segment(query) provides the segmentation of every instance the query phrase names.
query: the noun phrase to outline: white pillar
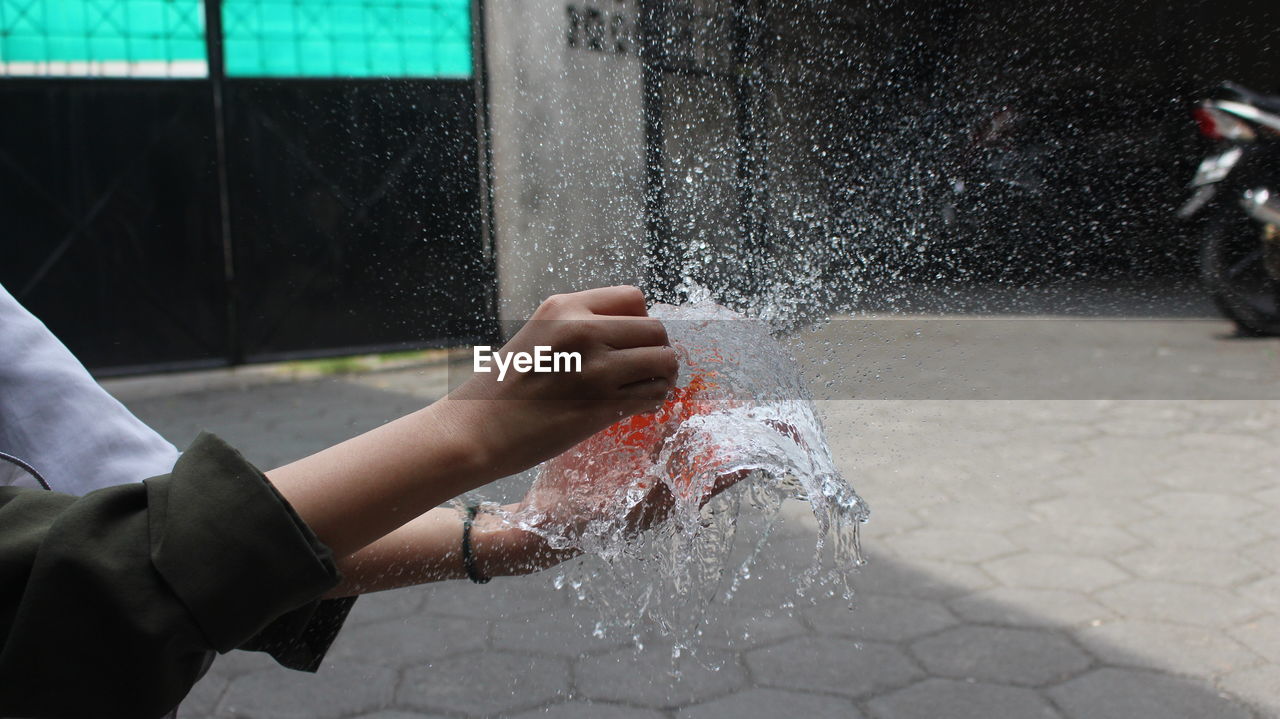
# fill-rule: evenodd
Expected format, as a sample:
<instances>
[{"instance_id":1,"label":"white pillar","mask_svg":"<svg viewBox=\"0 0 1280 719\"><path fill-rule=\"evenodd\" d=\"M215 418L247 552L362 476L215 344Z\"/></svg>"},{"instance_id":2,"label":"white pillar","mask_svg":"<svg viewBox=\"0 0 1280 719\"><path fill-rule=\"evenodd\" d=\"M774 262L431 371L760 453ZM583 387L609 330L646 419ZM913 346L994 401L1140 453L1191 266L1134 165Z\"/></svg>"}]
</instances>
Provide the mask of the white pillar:
<instances>
[{"instance_id":1,"label":"white pillar","mask_svg":"<svg viewBox=\"0 0 1280 719\"><path fill-rule=\"evenodd\" d=\"M635 0L491 0L484 2L494 200L494 237L498 270L500 319L522 320L549 294L615 283L638 283L643 279L645 247L643 95Z\"/></svg>"}]
</instances>

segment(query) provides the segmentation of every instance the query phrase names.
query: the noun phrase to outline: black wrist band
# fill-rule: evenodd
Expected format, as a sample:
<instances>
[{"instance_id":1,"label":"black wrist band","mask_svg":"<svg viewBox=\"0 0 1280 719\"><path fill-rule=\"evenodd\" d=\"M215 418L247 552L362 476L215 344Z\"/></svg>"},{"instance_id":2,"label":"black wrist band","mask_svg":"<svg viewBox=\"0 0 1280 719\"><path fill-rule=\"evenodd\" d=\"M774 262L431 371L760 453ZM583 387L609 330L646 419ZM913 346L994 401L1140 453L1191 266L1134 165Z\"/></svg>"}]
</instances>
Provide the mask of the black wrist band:
<instances>
[{"instance_id":1,"label":"black wrist band","mask_svg":"<svg viewBox=\"0 0 1280 719\"><path fill-rule=\"evenodd\" d=\"M479 584L484 584L489 582L491 578L481 575L476 566L471 544L471 532L473 521L479 510L479 505L468 505L466 509L466 514L464 520L461 547L463 563L467 577L473 582Z\"/></svg>"}]
</instances>

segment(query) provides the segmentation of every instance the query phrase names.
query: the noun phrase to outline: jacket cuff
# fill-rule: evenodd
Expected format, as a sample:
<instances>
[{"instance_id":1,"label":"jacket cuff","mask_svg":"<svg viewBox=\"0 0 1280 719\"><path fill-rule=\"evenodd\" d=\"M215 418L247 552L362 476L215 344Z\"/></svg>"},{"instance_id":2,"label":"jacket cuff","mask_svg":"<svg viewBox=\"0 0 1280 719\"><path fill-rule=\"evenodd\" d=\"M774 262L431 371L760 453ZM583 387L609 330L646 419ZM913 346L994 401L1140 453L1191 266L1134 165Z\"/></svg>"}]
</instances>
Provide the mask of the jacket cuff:
<instances>
[{"instance_id":1,"label":"jacket cuff","mask_svg":"<svg viewBox=\"0 0 1280 719\"><path fill-rule=\"evenodd\" d=\"M237 649L265 652L286 668L302 671L316 672L355 602L357 597L318 600L285 614Z\"/></svg>"},{"instance_id":2,"label":"jacket cuff","mask_svg":"<svg viewBox=\"0 0 1280 719\"><path fill-rule=\"evenodd\" d=\"M235 450L213 435L202 432L178 460L170 476L145 480L149 507L150 552L153 565L185 606L212 647L222 653L238 647L283 615L312 603L341 579L331 554L262 474Z\"/></svg>"}]
</instances>

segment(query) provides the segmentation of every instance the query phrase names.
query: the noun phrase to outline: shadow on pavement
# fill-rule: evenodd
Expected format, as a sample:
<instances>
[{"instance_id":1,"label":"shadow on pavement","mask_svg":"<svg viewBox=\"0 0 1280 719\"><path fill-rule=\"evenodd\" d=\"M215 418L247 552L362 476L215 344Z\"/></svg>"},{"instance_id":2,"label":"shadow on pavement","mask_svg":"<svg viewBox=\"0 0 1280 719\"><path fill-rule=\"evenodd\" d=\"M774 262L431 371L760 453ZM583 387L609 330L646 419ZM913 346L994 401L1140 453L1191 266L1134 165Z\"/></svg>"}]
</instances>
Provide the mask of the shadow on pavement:
<instances>
[{"instance_id":1,"label":"shadow on pavement","mask_svg":"<svg viewBox=\"0 0 1280 719\"><path fill-rule=\"evenodd\" d=\"M549 575L496 581L484 587L458 582L363 597L321 671L313 676L283 670L261 655L236 652L221 658L188 699L180 716L273 718L540 717L743 719L790 716L892 719L1023 717L1150 719L1265 717L1280 713L1280 676L1267 638L1277 636L1273 574L1262 570L1277 538L1267 529L1275 524L1266 452L1235 468L1227 466L1276 424L1268 403L870 403L860 410L836 402L833 443L873 506L866 544L872 562L856 576L857 602L852 612L839 597L783 608L799 567L807 566L813 551L812 526L795 510L740 594L708 619L699 654L718 670L690 662L679 679L670 676L669 647L651 637L638 653L629 640L592 637L593 615L550 586ZM427 379L412 372L158 395L125 402L181 445L202 426L222 435L262 466L272 467L370 428L428 402ZM1219 588L1152 580L1151 562L1179 549L1163 539L1204 521L1201 535L1238 538L1221 550L1258 558ZM1196 489L1204 474L1177 474L1176 467L1220 435L1227 451L1207 463L1255 509L1189 520L1176 481ZM1030 495L958 500L933 486L929 470L956 476L1026 476ZM898 433L902 447L969 447L920 459L921 450L872 452L870 446ZM923 478L914 485L876 477L888 465ZM1077 502L1087 502L1097 521L1076 526ZM1137 490L1128 495L1120 476L1131 477ZM1166 434L1142 435L1171 422ZM903 423L900 407L917 414Z\"/></svg>"}]
</instances>

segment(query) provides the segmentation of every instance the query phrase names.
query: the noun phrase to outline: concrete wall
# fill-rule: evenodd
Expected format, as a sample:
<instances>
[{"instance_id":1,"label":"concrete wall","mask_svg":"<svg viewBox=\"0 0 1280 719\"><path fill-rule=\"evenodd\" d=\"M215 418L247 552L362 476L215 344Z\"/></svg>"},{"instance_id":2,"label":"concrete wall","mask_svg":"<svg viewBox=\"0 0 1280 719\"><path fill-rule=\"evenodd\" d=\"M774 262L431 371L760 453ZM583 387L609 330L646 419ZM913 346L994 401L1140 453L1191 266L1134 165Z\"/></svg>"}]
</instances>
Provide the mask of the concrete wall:
<instances>
[{"instance_id":1,"label":"concrete wall","mask_svg":"<svg viewBox=\"0 0 1280 719\"><path fill-rule=\"evenodd\" d=\"M633 0L494 0L485 4L494 206L494 231L499 283L499 315L504 320L522 320L549 294L608 284L640 282L644 274L644 143L641 65L634 33L636 7Z\"/></svg>"}]
</instances>

